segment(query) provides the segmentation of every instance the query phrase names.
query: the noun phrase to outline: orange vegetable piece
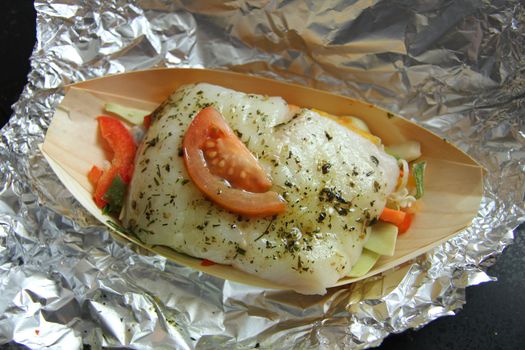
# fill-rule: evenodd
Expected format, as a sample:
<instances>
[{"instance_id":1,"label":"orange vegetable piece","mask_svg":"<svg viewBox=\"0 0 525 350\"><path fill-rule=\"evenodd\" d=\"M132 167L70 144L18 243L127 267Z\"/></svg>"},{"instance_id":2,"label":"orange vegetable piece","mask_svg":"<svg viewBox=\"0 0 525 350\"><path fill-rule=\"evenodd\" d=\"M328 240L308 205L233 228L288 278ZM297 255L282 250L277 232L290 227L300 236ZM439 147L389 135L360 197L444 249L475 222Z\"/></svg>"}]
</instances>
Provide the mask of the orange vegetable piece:
<instances>
[{"instance_id":1,"label":"orange vegetable piece","mask_svg":"<svg viewBox=\"0 0 525 350\"><path fill-rule=\"evenodd\" d=\"M94 165L90 170L88 174L88 179L93 186L96 186L99 180L103 173L103 170L98 167Z\"/></svg>"},{"instance_id":2,"label":"orange vegetable piece","mask_svg":"<svg viewBox=\"0 0 525 350\"><path fill-rule=\"evenodd\" d=\"M404 221L406 216L406 213L400 210L396 210L385 207L379 218L380 220L391 223L399 227Z\"/></svg>"},{"instance_id":3,"label":"orange vegetable piece","mask_svg":"<svg viewBox=\"0 0 525 350\"><path fill-rule=\"evenodd\" d=\"M406 215L404 221L398 227L398 233L401 234L405 233L410 227L412 223L413 219L415 215L412 213L406 213Z\"/></svg>"}]
</instances>

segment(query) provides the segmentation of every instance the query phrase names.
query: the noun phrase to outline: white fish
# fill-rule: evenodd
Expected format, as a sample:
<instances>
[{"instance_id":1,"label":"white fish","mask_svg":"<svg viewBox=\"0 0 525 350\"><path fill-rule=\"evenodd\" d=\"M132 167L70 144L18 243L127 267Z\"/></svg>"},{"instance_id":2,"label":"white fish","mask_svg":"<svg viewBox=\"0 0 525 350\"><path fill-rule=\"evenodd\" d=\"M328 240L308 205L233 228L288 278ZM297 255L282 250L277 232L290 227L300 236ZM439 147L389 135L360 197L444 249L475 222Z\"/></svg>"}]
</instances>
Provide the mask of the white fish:
<instances>
[{"instance_id":1,"label":"white fish","mask_svg":"<svg viewBox=\"0 0 525 350\"><path fill-rule=\"evenodd\" d=\"M335 122L305 108L293 119L287 104L282 98L251 95L203 83L182 87L156 110L153 122L137 154L134 176L130 185L123 215L123 223L146 243L167 246L186 254L224 264L229 264L238 269L284 285L304 294L322 294L348 273L360 255L366 239L366 225L379 215L384 207L387 195L394 190L399 172L396 160L370 141ZM258 160L272 180L272 190L281 194L287 201L287 209L285 213L272 218L247 218L228 212L207 199L190 180L180 153L183 138L190 122L203 107L211 104L219 111Z\"/></svg>"}]
</instances>

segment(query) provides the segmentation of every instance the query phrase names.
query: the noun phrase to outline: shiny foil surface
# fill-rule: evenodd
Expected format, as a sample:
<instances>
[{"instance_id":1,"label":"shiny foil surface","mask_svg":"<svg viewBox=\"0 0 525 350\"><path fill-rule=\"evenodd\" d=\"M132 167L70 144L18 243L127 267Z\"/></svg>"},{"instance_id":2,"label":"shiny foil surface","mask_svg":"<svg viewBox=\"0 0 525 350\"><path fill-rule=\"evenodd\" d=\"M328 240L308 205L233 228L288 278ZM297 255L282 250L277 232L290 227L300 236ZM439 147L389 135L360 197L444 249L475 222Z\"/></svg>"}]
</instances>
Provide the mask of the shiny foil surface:
<instances>
[{"instance_id":1,"label":"shiny foil surface","mask_svg":"<svg viewBox=\"0 0 525 350\"><path fill-rule=\"evenodd\" d=\"M94 349L101 347L203 349L349 349L376 346L389 334L421 326L441 316L454 314L465 302L465 287L493 280L483 271L513 238L513 229L524 219L525 165L525 8L522 1L430 0L384 1L376 0L288 1L36 0L38 40L32 56L29 82L14 109L15 113L0 135L0 343L16 342L32 348L74 349L88 343ZM381 276L330 290L326 296L304 296L289 292L265 290L224 281L172 263L160 257L139 254L127 243L118 241L77 203L51 170L39 150L54 110L63 96L63 85L105 75L162 66L220 68L285 80L365 100L407 117L460 147L486 168L485 190L481 208L472 226L430 253Z\"/></svg>"}]
</instances>

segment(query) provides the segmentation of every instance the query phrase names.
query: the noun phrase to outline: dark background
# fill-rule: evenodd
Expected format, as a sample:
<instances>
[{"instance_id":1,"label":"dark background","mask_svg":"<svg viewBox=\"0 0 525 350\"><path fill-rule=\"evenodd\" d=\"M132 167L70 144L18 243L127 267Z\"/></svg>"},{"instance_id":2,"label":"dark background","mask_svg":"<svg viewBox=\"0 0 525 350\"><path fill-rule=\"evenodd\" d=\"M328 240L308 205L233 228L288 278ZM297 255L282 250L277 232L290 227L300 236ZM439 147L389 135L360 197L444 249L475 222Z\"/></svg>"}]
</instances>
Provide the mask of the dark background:
<instances>
[{"instance_id":1,"label":"dark background","mask_svg":"<svg viewBox=\"0 0 525 350\"><path fill-rule=\"evenodd\" d=\"M489 283L468 288L466 294L467 303L457 316L440 318L418 331L410 331L397 335L392 335L386 339L380 349L402 349L406 350L417 349L448 349L452 350L475 349L479 350L506 349L525 349L525 241L523 237L525 228L523 224L516 234L515 243L509 247L499 259L496 265L489 269L489 274L498 278L498 283ZM32 1L24 0L0 0L0 48L3 53L0 57L1 68L0 81L0 109L1 125L7 122L12 113L11 106L18 98L27 82L27 75L30 69L29 58L36 41L36 16ZM9 348L20 348L13 343Z\"/></svg>"}]
</instances>

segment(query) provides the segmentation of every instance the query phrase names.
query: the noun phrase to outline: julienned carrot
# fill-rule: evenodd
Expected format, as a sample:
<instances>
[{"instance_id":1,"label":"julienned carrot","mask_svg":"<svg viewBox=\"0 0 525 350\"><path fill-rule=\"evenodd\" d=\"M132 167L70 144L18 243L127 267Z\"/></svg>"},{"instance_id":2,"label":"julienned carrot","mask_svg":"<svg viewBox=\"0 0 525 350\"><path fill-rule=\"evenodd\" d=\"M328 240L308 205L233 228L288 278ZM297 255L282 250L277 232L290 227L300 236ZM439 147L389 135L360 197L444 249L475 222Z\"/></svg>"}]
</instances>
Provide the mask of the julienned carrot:
<instances>
[{"instance_id":1,"label":"julienned carrot","mask_svg":"<svg viewBox=\"0 0 525 350\"><path fill-rule=\"evenodd\" d=\"M398 233L401 234L405 233L410 227L415 214L412 213L406 213L405 219L404 220L402 224L398 226Z\"/></svg>"},{"instance_id":2,"label":"julienned carrot","mask_svg":"<svg viewBox=\"0 0 525 350\"><path fill-rule=\"evenodd\" d=\"M381 220L387 222L392 223L399 227L400 226L402 225L405 219L406 215L406 213L402 211L398 210L396 210L385 207L379 218Z\"/></svg>"},{"instance_id":3,"label":"julienned carrot","mask_svg":"<svg viewBox=\"0 0 525 350\"><path fill-rule=\"evenodd\" d=\"M99 180L103 173L103 170L98 167L94 165L90 170L88 174L88 179L92 185L96 187L97 184Z\"/></svg>"}]
</instances>

